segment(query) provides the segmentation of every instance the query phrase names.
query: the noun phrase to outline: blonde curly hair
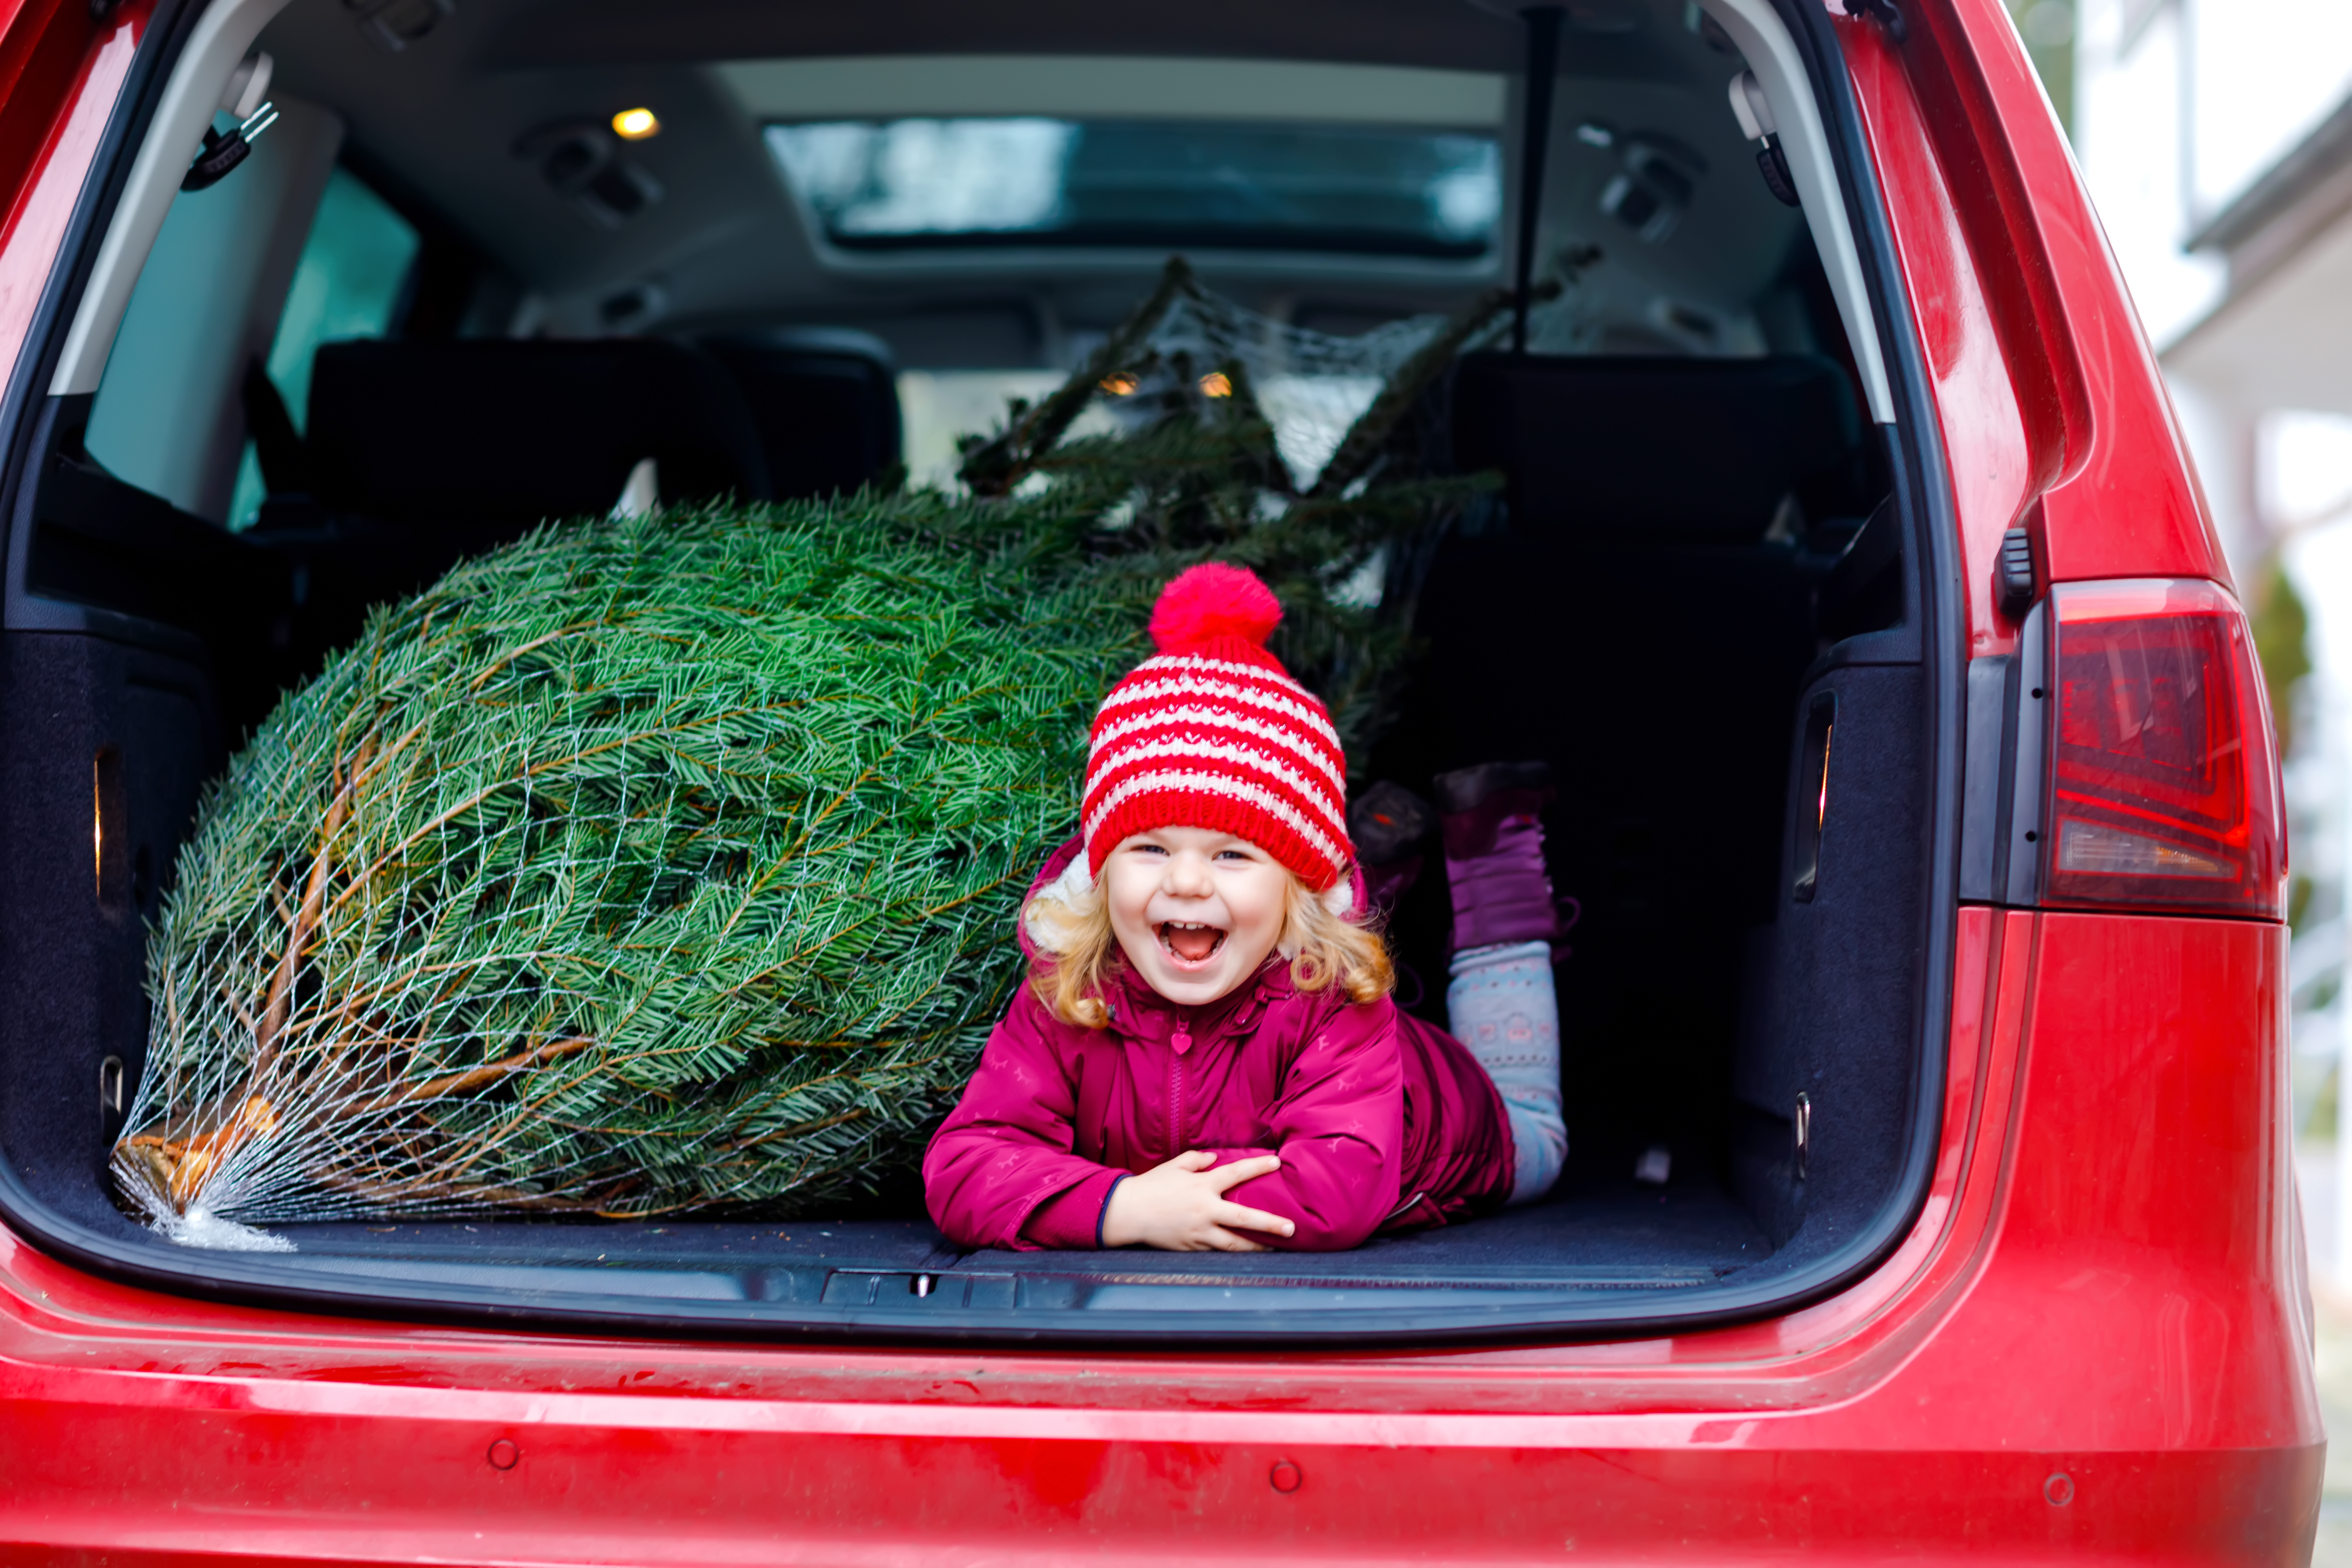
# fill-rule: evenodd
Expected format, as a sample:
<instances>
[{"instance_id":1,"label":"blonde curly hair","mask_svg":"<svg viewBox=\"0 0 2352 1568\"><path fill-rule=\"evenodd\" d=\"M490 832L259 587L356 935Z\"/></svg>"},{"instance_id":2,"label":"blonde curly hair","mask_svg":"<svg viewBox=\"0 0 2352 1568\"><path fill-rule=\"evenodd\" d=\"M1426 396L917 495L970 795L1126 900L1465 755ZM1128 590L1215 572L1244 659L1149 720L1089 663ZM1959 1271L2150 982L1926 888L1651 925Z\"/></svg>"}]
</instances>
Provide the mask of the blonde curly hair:
<instances>
[{"instance_id":1,"label":"blonde curly hair","mask_svg":"<svg viewBox=\"0 0 2352 1568\"><path fill-rule=\"evenodd\" d=\"M1121 954L1099 881L1081 888L1066 877L1034 893L1022 911L1023 926L1041 953L1030 969L1029 984L1041 1003L1060 1021L1095 1030L1107 1026L1111 1011L1103 997L1107 969ZM1289 963L1293 984L1309 994L1337 985L1352 1004L1367 1004L1388 994L1394 985L1394 966L1381 933L1335 909L1293 873L1287 879L1284 923L1276 948Z\"/></svg>"}]
</instances>

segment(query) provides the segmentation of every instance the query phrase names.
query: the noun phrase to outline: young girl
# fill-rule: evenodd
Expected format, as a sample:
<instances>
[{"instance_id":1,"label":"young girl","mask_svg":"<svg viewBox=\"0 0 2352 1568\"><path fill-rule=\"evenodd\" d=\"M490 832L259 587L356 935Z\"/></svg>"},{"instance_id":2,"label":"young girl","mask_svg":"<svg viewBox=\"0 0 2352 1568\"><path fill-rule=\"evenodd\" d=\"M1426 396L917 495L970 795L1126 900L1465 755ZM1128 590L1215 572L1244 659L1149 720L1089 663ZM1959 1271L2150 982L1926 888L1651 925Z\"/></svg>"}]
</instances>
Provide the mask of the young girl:
<instances>
[{"instance_id":1,"label":"young girl","mask_svg":"<svg viewBox=\"0 0 2352 1568\"><path fill-rule=\"evenodd\" d=\"M1326 710L1263 646L1281 616L1273 594L1248 571L1211 563L1183 573L1161 595L1150 627L1158 652L1112 689L1095 720L1080 836L1047 861L1022 916L1031 973L923 1163L929 1210L954 1242L970 1247L1347 1249L1378 1232L1440 1224L1541 1196L1558 1177L1566 1152L1549 942L1558 929L1535 816L1547 793L1528 763L1472 769L1437 781L1455 915L1449 1035L1399 1011L1391 999L1391 966L1379 935L1358 921L1365 899L1347 823L1343 757Z\"/></svg>"}]
</instances>

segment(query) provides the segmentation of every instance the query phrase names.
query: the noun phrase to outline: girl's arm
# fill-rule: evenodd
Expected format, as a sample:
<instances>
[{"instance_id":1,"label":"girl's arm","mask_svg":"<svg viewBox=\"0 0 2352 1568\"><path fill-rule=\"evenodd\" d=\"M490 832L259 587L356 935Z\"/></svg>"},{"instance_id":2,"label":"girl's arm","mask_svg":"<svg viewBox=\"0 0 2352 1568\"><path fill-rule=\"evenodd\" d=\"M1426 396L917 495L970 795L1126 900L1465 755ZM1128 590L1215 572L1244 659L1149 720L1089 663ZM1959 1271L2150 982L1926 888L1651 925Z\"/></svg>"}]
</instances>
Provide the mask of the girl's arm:
<instances>
[{"instance_id":1,"label":"girl's arm","mask_svg":"<svg viewBox=\"0 0 2352 1568\"><path fill-rule=\"evenodd\" d=\"M1098 1245L1100 1215L1112 1188L1124 1174L1072 1152L1076 1088L1050 1037L1052 1018L1024 984L985 1045L982 1057L958 1105L934 1137L922 1162L927 1206L938 1226L958 1245L1029 1250L1045 1247L1090 1247Z\"/></svg>"},{"instance_id":2,"label":"girl's arm","mask_svg":"<svg viewBox=\"0 0 2352 1568\"><path fill-rule=\"evenodd\" d=\"M1340 1008L1317 1027L1293 1063L1271 1118L1276 1147L1269 1149L1214 1149L1219 1165L1266 1152L1280 1155L1281 1168L1269 1174L1238 1184L1224 1194L1230 1201L1293 1220L1297 1230L1288 1237L1252 1231L1252 1239L1285 1250L1339 1250L1360 1245L1398 1205L1403 1142L1402 1068L1393 1005L1385 1002Z\"/></svg>"}]
</instances>

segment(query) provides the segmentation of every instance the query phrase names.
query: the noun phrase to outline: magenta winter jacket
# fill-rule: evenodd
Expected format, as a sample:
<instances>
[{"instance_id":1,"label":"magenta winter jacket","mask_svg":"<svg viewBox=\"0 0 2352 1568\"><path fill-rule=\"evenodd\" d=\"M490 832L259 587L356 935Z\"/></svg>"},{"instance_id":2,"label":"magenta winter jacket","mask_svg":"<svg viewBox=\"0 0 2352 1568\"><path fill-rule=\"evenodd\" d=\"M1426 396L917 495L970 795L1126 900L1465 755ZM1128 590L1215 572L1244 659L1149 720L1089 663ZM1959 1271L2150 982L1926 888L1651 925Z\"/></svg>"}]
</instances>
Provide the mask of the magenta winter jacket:
<instances>
[{"instance_id":1,"label":"magenta winter jacket","mask_svg":"<svg viewBox=\"0 0 2352 1568\"><path fill-rule=\"evenodd\" d=\"M1099 1031L1058 1022L1025 984L992 1035L960 1103L931 1141L923 1164L927 1200L933 1219L959 1246L1019 1248L1098 1247L1103 1212L1115 1184L1194 1148L1213 1151L1220 1163L1275 1152L1283 1168L1228 1191L1233 1201L1293 1219L1295 1237L1250 1236L1277 1249L1351 1248L1376 1232L1433 1225L1500 1207L1511 1190L1514 1154L1502 1104L1491 1080L1458 1040L1381 1001L1358 1006L1335 991L1302 995L1277 955L1253 981L1203 1008L1176 1007L1129 976L1113 997L1113 1021Z\"/></svg>"}]
</instances>

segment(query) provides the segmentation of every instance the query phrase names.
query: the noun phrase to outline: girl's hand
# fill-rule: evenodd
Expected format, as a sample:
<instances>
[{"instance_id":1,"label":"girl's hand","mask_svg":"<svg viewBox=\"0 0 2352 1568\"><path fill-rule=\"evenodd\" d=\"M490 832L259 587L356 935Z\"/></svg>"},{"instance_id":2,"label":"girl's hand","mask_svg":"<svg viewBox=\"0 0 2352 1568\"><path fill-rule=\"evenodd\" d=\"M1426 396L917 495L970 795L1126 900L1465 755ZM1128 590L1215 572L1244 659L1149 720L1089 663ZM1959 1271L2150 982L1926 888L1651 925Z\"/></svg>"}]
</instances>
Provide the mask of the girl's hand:
<instances>
[{"instance_id":1,"label":"girl's hand","mask_svg":"<svg viewBox=\"0 0 2352 1568\"><path fill-rule=\"evenodd\" d=\"M1118 1184L1107 1205L1101 1232L1106 1247L1140 1243L1165 1250L1264 1251L1267 1247L1235 1233L1234 1227L1288 1237L1296 1231L1293 1221L1225 1200L1223 1195L1230 1187L1278 1170L1280 1158L1265 1154L1214 1166L1214 1154L1197 1150L1185 1152L1142 1174L1130 1176Z\"/></svg>"}]
</instances>

